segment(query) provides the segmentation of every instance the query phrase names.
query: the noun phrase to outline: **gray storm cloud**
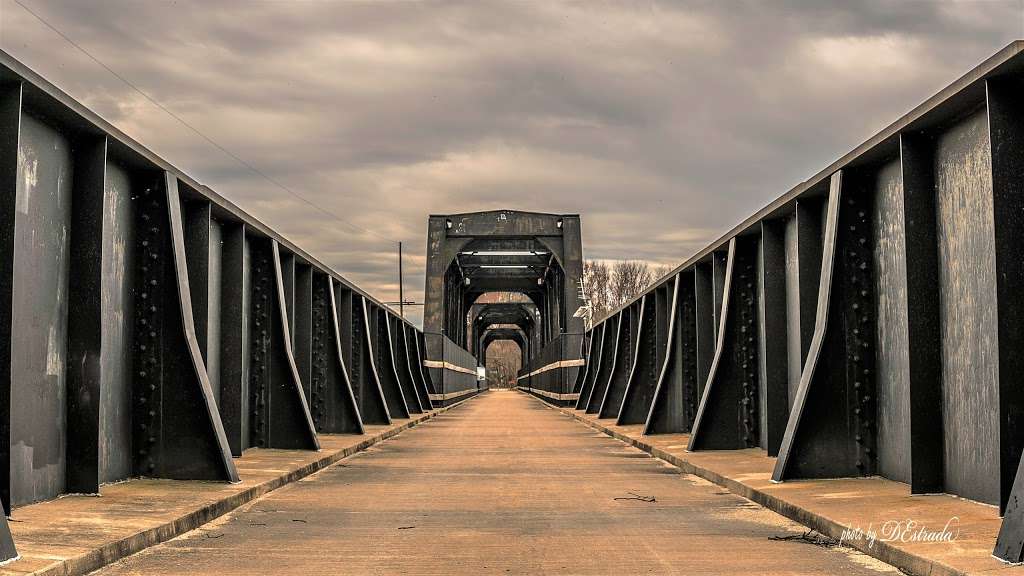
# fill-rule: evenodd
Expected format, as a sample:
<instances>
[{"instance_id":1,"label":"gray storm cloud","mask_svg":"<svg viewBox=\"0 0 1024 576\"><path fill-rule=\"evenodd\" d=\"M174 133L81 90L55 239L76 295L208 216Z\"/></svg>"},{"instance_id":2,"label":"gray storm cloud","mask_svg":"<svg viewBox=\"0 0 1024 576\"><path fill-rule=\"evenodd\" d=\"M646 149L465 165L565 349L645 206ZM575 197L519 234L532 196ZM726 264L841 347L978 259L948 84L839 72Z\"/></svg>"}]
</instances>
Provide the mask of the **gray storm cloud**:
<instances>
[{"instance_id":1,"label":"gray storm cloud","mask_svg":"<svg viewBox=\"0 0 1024 576\"><path fill-rule=\"evenodd\" d=\"M289 196L183 127L39 23L13 0L0 0L0 46L134 137L263 220L382 299L397 300L396 246L380 237L405 240L407 295L422 300L426 214L506 208L582 214L586 257L602 259L637 258L660 264L676 264L755 210L837 158L1010 41L1024 35L1021 2L759 2L465 3L28 1L24 3L95 56L204 133L273 178L353 225L340 222Z\"/></svg>"}]
</instances>

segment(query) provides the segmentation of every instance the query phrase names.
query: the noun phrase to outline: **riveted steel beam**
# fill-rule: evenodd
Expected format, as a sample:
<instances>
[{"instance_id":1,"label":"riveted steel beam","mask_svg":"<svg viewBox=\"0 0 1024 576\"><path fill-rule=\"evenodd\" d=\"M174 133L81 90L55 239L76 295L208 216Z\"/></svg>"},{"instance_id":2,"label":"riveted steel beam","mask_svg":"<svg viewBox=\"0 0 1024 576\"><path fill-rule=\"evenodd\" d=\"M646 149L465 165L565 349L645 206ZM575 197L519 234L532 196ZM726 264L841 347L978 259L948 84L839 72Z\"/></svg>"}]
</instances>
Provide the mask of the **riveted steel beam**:
<instances>
[{"instance_id":1,"label":"riveted steel beam","mask_svg":"<svg viewBox=\"0 0 1024 576\"><path fill-rule=\"evenodd\" d=\"M660 366L657 361L660 354L658 344L660 327L658 306L659 290L642 299L637 317L638 326L632 365L623 395L617 413L617 424L639 424L645 422L653 398Z\"/></svg>"},{"instance_id":2,"label":"riveted steel beam","mask_svg":"<svg viewBox=\"0 0 1024 576\"><path fill-rule=\"evenodd\" d=\"M746 448L759 445L757 400L756 313L757 308L756 287L756 245L751 246L749 239L733 239L730 243L723 280L723 294L718 323L716 351L691 433L689 444L689 450Z\"/></svg>"}]
</instances>

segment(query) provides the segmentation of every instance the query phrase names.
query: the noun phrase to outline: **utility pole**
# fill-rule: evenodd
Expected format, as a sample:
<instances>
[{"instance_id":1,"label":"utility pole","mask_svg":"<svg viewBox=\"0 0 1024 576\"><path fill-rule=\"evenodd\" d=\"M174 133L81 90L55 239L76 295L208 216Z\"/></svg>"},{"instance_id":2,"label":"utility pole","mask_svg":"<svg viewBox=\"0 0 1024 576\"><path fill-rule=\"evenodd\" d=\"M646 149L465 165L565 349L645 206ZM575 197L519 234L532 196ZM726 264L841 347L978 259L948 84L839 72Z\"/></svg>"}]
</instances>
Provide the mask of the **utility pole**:
<instances>
[{"instance_id":1,"label":"utility pole","mask_svg":"<svg viewBox=\"0 0 1024 576\"><path fill-rule=\"evenodd\" d=\"M404 321L404 288L403 269L402 242L398 241L398 258L399 288L400 292L399 297L399 302L400 316Z\"/></svg>"}]
</instances>

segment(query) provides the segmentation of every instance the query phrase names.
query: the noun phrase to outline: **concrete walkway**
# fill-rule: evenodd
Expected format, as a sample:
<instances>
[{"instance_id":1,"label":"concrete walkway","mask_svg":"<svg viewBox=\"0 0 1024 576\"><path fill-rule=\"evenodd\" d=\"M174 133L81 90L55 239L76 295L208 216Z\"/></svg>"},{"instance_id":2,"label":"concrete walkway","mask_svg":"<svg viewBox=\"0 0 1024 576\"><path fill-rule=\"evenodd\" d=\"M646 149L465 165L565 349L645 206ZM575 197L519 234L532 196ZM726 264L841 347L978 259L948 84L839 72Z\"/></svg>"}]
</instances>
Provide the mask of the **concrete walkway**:
<instances>
[{"instance_id":1,"label":"concrete walkway","mask_svg":"<svg viewBox=\"0 0 1024 576\"><path fill-rule=\"evenodd\" d=\"M280 489L208 525L108 567L100 574L439 574L748 574L895 574L895 569L849 549L772 538L801 535L804 528L706 481L693 477L589 428L523 394L494 390L420 426L303 480Z\"/></svg>"}]
</instances>

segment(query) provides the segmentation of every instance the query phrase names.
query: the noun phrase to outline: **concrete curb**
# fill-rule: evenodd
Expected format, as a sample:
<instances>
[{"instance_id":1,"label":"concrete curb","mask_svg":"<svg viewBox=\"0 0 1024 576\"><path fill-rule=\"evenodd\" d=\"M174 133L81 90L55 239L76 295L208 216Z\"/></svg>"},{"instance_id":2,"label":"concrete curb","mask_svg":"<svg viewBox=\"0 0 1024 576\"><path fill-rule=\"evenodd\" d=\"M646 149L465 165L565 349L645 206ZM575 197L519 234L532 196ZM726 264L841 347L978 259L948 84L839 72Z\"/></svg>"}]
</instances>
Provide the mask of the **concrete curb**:
<instances>
[{"instance_id":1,"label":"concrete curb","mask_svg":"<svg viewBox=\"0 0 1024 576\"><path fill-rule=\"evenodd\" d=\"M306 465L240 492L215 501L166 523L105 544L98 548L30 573L34 576L78 576L87 574L129 556L193 530L281 487L316 473L344 459L430 420L479 396L478 394L452 405L438 408L411 421L369 437L355 445L330 453Z\"/></svg>"},{"instance_id":2,"label":"concrete curb","mask_svg":"<svg viewBox=\"0 0 1024 576\"><path fill-rule=\"evenodd\" d=\"M573 409L553 405L531 394L523 392L548 407L574 419L589 427L643 451L678 468L685 473L700 477L835 540L839 540L847 526L837 521L740 482L665 451L639 439L628 436L577 414ZM894 546L886 542L876 541L873 547L869 547L865 539L849 541L844 541L844 545L889 564L909 574L933 576L966 576L966 572L959 571L945 564Z\"/></svg>"}]
</instances>

